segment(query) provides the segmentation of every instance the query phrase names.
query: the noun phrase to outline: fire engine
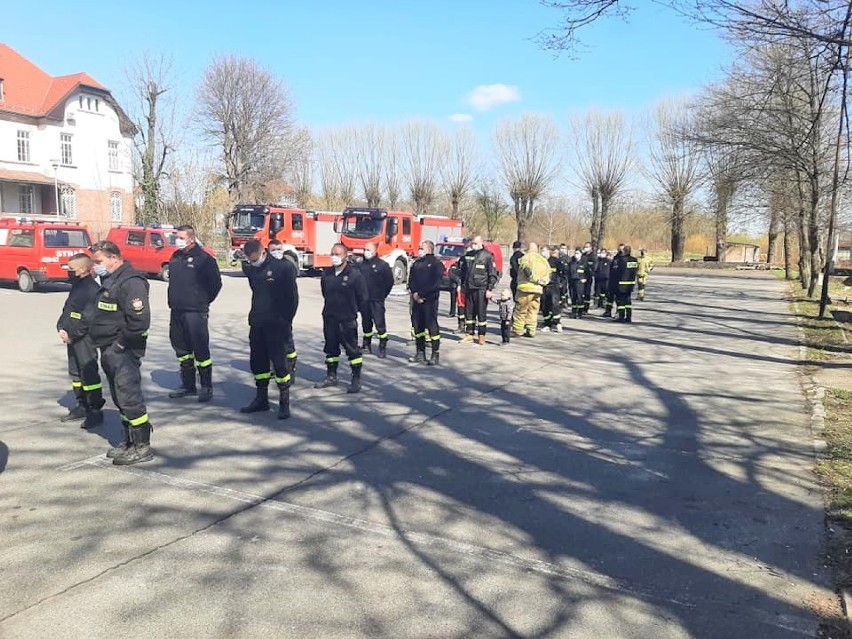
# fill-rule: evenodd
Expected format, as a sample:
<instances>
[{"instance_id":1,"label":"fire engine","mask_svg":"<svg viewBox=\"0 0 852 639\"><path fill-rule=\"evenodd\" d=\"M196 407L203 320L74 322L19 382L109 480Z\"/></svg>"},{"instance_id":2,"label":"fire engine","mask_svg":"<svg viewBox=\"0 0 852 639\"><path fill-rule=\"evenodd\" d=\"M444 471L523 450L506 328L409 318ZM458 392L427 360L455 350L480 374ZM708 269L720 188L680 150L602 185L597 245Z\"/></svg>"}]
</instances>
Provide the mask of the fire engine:
<instances>
[{"instance_id":1,"label":"fire engine","mask_svg":"<svg viewBox=\"0 0 852 639\"><path fill-rule=\"evenodd\" d=\"M341 232L341 240L355 255L362 255L366 244L371 242L377 245L377 255L388 263L393 269L395 284L406 282L410 265L414 260L421 242L427 240L437 243L449 236L458 236L463 234L463 222L442 216L426 215L416 215L410 212L390 211L381 208L349 207L344 210L340 224Z\"/></svg>"},{"instance_id":2,"label":"fire engine","mask_svg":"<svg viewBox=\"0 0 852 639\"><path fill-rule=\"evenodd\" d=\"M88 251L91 242L88 230L82 225L53 216L33 217L1 216L0 221L0 280L16 281L21 292L32 292L38 284L48 282L67 281L68 260L75 254Z\"/></svg>"},{"instance_id":3,"label":"fire engine","mask_svg":"<svg viewBox=\"0 0 852 639\"><path fill-rule=\"evenodd\" d=\"M285 259L289 259L298 269L305 271L332 265L330 256L332 246L339 241L339 233L334 229L341 213L277 207L268 205L237 205L226 219L226 225L229 231L230 239L229 261L233 267L243 257L242 248L250 239L258 239L265 247L273 239L279 239L284 245Z\"/></svg>"}]
</instances>

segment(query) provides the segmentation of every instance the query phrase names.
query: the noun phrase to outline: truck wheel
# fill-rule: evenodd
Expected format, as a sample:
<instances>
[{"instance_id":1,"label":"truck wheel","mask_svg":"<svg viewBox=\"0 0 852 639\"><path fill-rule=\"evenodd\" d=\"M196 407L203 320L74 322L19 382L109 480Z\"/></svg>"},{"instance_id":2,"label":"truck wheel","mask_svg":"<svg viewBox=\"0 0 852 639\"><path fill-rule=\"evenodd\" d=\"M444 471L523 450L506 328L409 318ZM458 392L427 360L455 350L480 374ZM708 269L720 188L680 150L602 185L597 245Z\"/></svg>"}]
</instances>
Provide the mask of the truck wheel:
<instances>
[{"instance_id":1,"label":"truck wheel","mask_svg":"<svg viewBox=\"0 0 852 639\"><path fill-rule=\"evenodd\" d=\"M35 287L35 283L31 275L28 270L22 269L18 275L18 284L19 290L23 292L28 293L33 291Z\"/></svg>"},{"instance_id":2,"label":"truck wheel","mask_svg":"<svg viewBox=\"0 0 852 639\"><path fill-rule=\"evenodd\" d=\"M407 282L407 266L406 262L399 258L394 264L393 269L394 284L401 284Z\"/></svg>"},{"instance_id":3,"label":"truck wheel","mask_svg":"<svg viewBox=\"0 0 852 639\"><path fill-rule=\"evenodd\" d=\"M299 267L297 259L291 255L285 255L284 259L285 259L291 263L295 269L297 277L299 276Z\"/></svg>"},{"instance_id":4,"label":"truck wheel","mask_svg":"<svg viewBox=\"0 0 852 639\"><path fill-rule=\"evenodd\" d=\"M162 267L159 276L162 280L168 282L169 280L169 266L167 262L166 264L162 265Z\"/></svg>"}]
</instances>

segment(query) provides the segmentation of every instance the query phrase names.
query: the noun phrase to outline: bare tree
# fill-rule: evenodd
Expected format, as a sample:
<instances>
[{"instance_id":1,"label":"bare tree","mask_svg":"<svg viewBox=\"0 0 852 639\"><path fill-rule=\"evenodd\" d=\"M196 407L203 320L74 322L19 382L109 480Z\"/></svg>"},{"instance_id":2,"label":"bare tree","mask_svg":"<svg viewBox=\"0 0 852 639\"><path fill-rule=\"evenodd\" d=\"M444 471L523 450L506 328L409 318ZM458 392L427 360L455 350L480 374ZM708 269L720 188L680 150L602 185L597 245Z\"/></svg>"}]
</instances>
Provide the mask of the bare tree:
<instances>
[{"instance_id":1,"label":"bare tree","mask_svg":"<svg viewBox=\"0 0 852 639\"><path fill-rule=\"evenodd\" d=\"M359 170L357 158L358 150L358 142L356 129L350 125L325 131L318 136L315 144L321 193L325 208L332 210L355 204Z\"/></svg>"},{"instance_id":2,"label":"bare tree","mask_svg":"<svg viewBox=\"0 0 852 639\"><path fill-rule=\"evenodd\" d=\"M688 104L680 102L664 101L657 106L654 113L655 127L651 144L649 176L655 181L671 207L671 240L672 262L683 261L685 237L685 223L689 212L686 206L687 199L699 185L702 179L700 147L695 139L693 112Z\"/></svg>"},{"instance_id":3,"label":"bare tree","mask_svg":"<svg viewBox=\"0 0 852 639\"><path fill-rule=\"evenodd\" d=\"M509 206L504 202L499 190L493 182L487 181L480 184L475 196L478 212L485 221L487 237L493 239L496 231L502 221L509 213Z\"/></svg>"},{"instance_id":4,"label":"bare tree","mask_svg":"<svg viewBox=\"0 0 852 639\"><path fill-rule=\"evenodd\" d=\"M742 169L739 155L736 148L718 144L711 144L704 147L704 156L712 189L715 229L715 254L718 261L724 262L727 248L728 221L729 209L742 177Z\"/></svg>"},{"instance_id":5,"label":"bare tree","mask_svg":"<svg viewBox=\"0 0 852 639\"><path fill-rule=\"evenodd\" d=\"M295 136L301 140L300 145L301 151L291 164L289 181L291 185L295 201L300 208L308 208L313 194L314 172L314 146L311 134L307 127L300 127Z\"/></svg>"},{"instance_id":6,"label":"bare tree","mask_svg":"<svg viewBox=\"0 0 852 639\"><path fill-rule=\"evenodd\" d=\"M402 156L400 148L401 143L400 141L401 135L399 130L393 129L387 129L385 133L385 142L383 150L384 154L383 161L383 174L384 188L390 210L397 209L401 195L402 183Z\"/></svg>"},{"instance_id":7,"label":"bare tree","mask_svg":"<svg viewBox=\"0 0 852 639\"><path fill-rule=\"evenodd\" d=\"M167 175L167 161L176 148L174 120L175 116L175 100L173 96L173 87L176 83L172 67L172 59L164 54L154 54L145 51L140 58L129 66L126 73L134 107L130 116L138 132L133 143L137 154L137 161L133 163L137 170L136 179L141 189L142 201L141 221L146 225L159 221L162 205L161 192L163 180Z\"/></svg>"},{"instance_id":8,"label":"bare tree","mask_svg":"<svg viewBox=\"0 0 852 639\"><path fill-rule=\"evenodd\" d=\"M444 132L434 123L423 121L413 121L405 124L401 131L401 152L404 160L403 171L415 213L426 213L433 204L437 194L438 177L442 160L446 153L447 142Z\"/></svg>"},{"instance_id":9,"label":"bare tree","mask_svg":"<svg viewBox=\"0 0 852 639\"><path fill-rule=\"evenodd\" d=\"M576 156L576 167L581 182L592 200L592 218L590 228L590 240L596 247L602 245L605 239L610 208L613 200L624 187L631 155L632 135L622 113L616 111L612 112L588 111L583 118L573 118L571 126L573 150Z\"/></svg>"},{"instance_id":10,"label":"bare tree","mask_svg":"<svg viewBox=\"0 0 852 639\"><path fill-rule=\"evenodd\" d=\"M460 204L470 190L475 178L477 151L476 139L471 128L461 128L456 131L449 145L449 151L447 159L440 166L443 187L450 202L451 214L451 219L460 219Z\"/></svg>"},{"instance_id":11,"label":"bare tree","mask_svg":"<svg viewBox=\"0 0 852 639\"><path fill-rule=\"evenodd\" d=\"M517 227L517 240L526 242L526 229L535 212L535 204L546 192L557 175L560 165L558 153L560 138L558 126L548 115L526 114L515 120L507 120L498 124L494 134L494 141L501 177L512 199Z\"/></svg>"},{"instance_id":12,"label":"bare tree","mask_svg":"<svg viewBox=\"0 0 852 639\"><path fill-rule=\"evenodd\" d=\"M214 59L206 69L197 93L198 109L203 135L221 149L222 168L221 177L225 184L232 202L255 200L268 182L282 178L286 174L289 164L296 155L293 148L295 123L292 97L281 81L253 59L235 56L221 56Z\"/></svg>"},{"instance_id":13,"label":"bare tree","mask_svg":"<svg viewBox=\"0 0 852 639\"><path fill-rule=\"evenodd\" d=\"M378 207L382 198L382 185L385 138L385 130L374 123L369 123L356 129L357 165L358 179L361 186L363 197L368 207Z\"/></svg>"}]
</instances>

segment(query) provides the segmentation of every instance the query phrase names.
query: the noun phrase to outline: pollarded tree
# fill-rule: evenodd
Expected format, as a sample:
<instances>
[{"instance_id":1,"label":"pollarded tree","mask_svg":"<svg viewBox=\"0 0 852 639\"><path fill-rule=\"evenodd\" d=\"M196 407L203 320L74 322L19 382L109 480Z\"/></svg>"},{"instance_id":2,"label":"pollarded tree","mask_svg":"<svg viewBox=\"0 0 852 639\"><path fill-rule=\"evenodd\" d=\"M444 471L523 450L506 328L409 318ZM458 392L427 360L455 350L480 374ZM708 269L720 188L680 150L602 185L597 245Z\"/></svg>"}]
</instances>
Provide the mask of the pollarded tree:
<instances>
[{"instance_id":1,"label":"pollarded tree","mask_svg":"<svg viewBox=\"0 0 852 639\"><path fill-rule=\"evenodd\" d=\"M383 164L385 157L385 129L372 122L356 128L355 134L357 153L357 173L363 197L368 207L378 207L381 202L382 193Z\"/></svg>"},{"instance_id":2,"label":"pollarded tree","mask_svg":"<svg viewBox=\"0 0 852 639\"><path fill-rule=\"evenodd\" d=\"M427 212L433 204L437 195L438 180L442 159L446 156L447 142L446 135L436 124L425 121L410 121L402 127L400 136L403 173L415 213L422 214Z\"/></svg>"},{"instance_id":3,"label":"pollarded tree","mask_svg":"<svg viewBox=\"0 0 852 639\"><path fill-rule=\"evenodd\" d=\"M441 176L444 190L450 202L452 219L459 219L461 202L470 191L475 179L477 159L477 146L475 136L470 128L459 128L449 144L447 159L441 165Z\"/></svg>"}]
</instances>

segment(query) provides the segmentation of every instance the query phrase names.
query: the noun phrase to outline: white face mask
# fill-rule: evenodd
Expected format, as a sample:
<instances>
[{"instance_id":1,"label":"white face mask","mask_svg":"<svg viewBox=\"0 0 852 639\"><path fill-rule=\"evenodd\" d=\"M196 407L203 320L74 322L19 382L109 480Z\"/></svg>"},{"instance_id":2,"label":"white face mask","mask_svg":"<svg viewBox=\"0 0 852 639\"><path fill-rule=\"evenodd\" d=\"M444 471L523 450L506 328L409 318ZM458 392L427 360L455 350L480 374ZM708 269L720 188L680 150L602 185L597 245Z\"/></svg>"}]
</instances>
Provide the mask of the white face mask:
<instances>
[{"instance_id":1,"label":"white face mask","mask_svg":"<svg viewBox=\"0 0 852 639\"><path fill-rule=\"evenodd\" d=\"M480 244L472 244L471 246L471 250L476 251L480 250L484 247Z\"/></svg>"},{"instance_id":2,"label":"white face mask","mask_svg":"<svg viewBox=\"0 0 852 639\"><path fill-rule=\"evenodd\" d=\"M343 257L342 257L338 255L332 255L331 258L331 262L334 267L338 267L342 265L343 263Z\"/></svg>"},{"instance_id":3,"label":"white face mask","mask_svg":"<svg viewBox=\"0 0 852 639\"><path fill-rule=\"evenodd\" d=\"M108 275L109 271L105 265L97 263L93 267L93 271L97 276L104 277Z\"/></svg>"},{"instance_id":4,"label":"white face mask","mask_svg":"<svg viewBox=\"0 0 852 639\"><path fill-rule=\"evenodd\" d=\"M548 251L544 250L543 250L540 252L543 257L549 257L549 255Z\"/></svg>"},{"instance_id":5,"label":"white face mask","mask_svg":"<svg viewBox=\"0 0 852 639\"><path fill-rule=\"evenodd\" d=\"M257 260L249 262L254 267L259 267L264 263L266 255L262 254L261 255Z\"/></svg>"},{"instance_id":6,"label":"white face mask","mask_svg":"<svg viewBox=\"0 0 852 639\"><path fill-rule=\"evenodd\" d=\"M582 255L581 253L575 253L574 258L579 261L581 259Z\"/></svg>"},{"instance_id":7,"label":"white face mask","mask_svg":"<svg viewBox=\"0 0 852 639\"><path fill-rule=\"evenodd\" d=\"M418 256L421 257L425 256L426 255L426 251L422 248L418 250Z\"/></svg>"},{"instance_id":8,"label":"white face mask","mask_svg":"<svg viewBox=\"0 0 852 639\"><path fill-rule=\"evenodd\" d=\"M368 260L373 258L375 254L375 252L370 250L365 250L364 253L364 258Z\"/></svg>"},{"instance_id":9,"label":"white face mask","mask_svg":"<svg viewBox=\"0 0 852 639\"><path fill-rule=\"evenodd\" d=\"M278 259L283 259L284 255L284 251L282 250L272 250L274 251L270 251L270 254L273 258Z\"/></svg>"},{"instance_id":10,"label":"white face mask","mask_svg":"<svg viewBox=\"0 0 852 639\"><path fill-rule=\"evenodd\" d=\"M188 241L184 239L180 238L176 238L175 243L176 248L180 250L185 249L188 245Z\"/></svg>"}]
</instances>

